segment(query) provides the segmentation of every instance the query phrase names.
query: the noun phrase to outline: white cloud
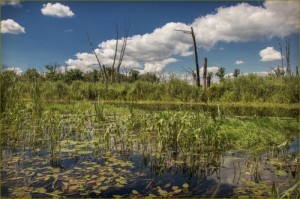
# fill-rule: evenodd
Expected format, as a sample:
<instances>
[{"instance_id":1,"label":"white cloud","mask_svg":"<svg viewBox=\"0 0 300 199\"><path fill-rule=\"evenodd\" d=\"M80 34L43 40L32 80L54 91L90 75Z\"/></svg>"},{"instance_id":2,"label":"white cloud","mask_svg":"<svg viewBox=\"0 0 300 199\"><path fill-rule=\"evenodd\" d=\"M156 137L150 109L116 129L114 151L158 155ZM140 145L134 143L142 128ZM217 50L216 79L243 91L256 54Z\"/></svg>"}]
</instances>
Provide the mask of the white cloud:
<instances>
[{"instance_id":1,"label":"white cloud","mask_svg":"<svg viewBox=\"0 0 300 199\"><path fill-rule=\"evenodd\" d=\"M245 62L241 60L236 60L235 63L237 65L244 64Z\"/></svg>"},{"instance_id":2,"label":"white cloud","mask_svg":"<svg viewBox=\"0 0 300 199\"><path fill-rule=\"evenodd\" d=\"M8 20L2 20L1 23L1 33L3 33L18 34L25 33L25 28L19 25L18 23L11 19L6 19Z\"/></svg>"},{"instance_id":3,"label":"white cloud","mask_svg":"<svg viewBox=\"0 0 300 199\"><path fill-rule=\"evenodd\" d=\"M43 8L41 10L42 14L47 16L60 17L60 18L67 17L73 17L74 15L74 14L70 8L70 7L63 5L59 3L53 3L55 4L49 3L45 4L43 4Z\"/></svg>"},{"instance_id":4,"label":"white cloud","mask_svg":"<svg viewBox=\"0 0 300 199\"><path fill-rule=\"evenodd\" d=\"M21 0L3 0L1 4L2 5L7 5L19 7L21 6L20 1Z\"/></svg>"},{"instance_id":5,"label":"white cloud","mask_svg":"<svg viewBox=\"0 0 300 199\"><path fill-rule=\"evenodd\" d=\"M252 6L246 3L241 3L235 6L218 8L216 13L207 15L196 19L192 24L195 32L198 45L206 48L210 48L215 45L219 41L232 42L247 41L261 38L284 37L299 30L299 2L295 0L293 1L266 1L263 7L256 6Z\"/></svg>"},{"instance_id":6,"label":"white cloud","mask_svg":"<svg viewBox=\"0 0 300 199\"><path fill-rule=\"evenodd\" d=\"M191 35L176 31L173 29L185 30L189 31L192 25L195 33L198 48L202 47L207 49L212 48L218 41L229 42L238 42L259 39L268 39L274 37L283 37L293 33L298 32L299 27L298 6L298 1L290 1L286 2L276 1L266 1L263 6L253 6L246 3L242 3L229 7L221 7L216 10L216 13L211 14L195 19L193 23L189 24L170 22L156 29L152 32L141 35L134 35L128 38L128 43L122 65L122 67L131 68L141 68L141 71L160 71L164 69L167 64L176 62L175 56L189 56L193 55L193 45ZM111 66L113 62L114 52L116 41L115 39L100 42L96 51L102 63L107 66ZM92 53L77 53L75 59L69 59L65 62L71 67L80 68L85 68L92 64L97 64L96 59ZM118 48L120 51L122 43L120 38Z\"/></svg>"},{"instance_id":7,"label":"white cloud","mask_svg":"<svg viewBox=\"0 0 300 199\"><path fill-rule=\"evenodd\" d=\"M281 59L281 55L280 52L277 51L273 48L275 47L268 47L264 49L259 52L259 54L261 57L260 61L266 62L269 61L279 60Z\"/></svg>"},{"instance_id":8,"label":"white cloud","mask_svg":"<svg viewBox=\"0 0 300 199\"><path fill-rule=\"evenodd\" d=\"M148 63L145 63L145 66L143 70L138 70L142 73L140 74L147 73L147 72L154 73L161 72L167 64L172 63L178 61L174 58L168 58L160 61Z\"/></svg>"},{"instance_id":9,"label":"white cloud","mask_svg":"<svg viewBox=\"0 0 300 199\"><path fill-rule=\"evenodd\" d=\"M21 75L22 71L23 70L17 67L7 67L9 68L4 68L4 70L9 71L14 71L17 75Z\"/></svg>"}]
</instances>

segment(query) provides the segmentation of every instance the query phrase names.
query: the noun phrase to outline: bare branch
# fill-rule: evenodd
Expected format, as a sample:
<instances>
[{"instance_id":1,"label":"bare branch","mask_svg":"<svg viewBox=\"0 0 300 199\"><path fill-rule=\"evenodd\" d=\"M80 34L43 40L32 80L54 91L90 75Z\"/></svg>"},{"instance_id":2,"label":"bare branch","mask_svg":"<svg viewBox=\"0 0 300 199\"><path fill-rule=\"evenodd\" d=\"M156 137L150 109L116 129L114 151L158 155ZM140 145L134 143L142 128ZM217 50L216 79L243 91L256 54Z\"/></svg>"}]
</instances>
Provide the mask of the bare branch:
<instances>
[{"instance_id":1,"label":"bare branch","mask_svg":"<svg viewBox=\"0 0 300 199\"><path fill-rule=\"evenodd\" d=\"M117 76L119 76L120 72L120 67L122 63L124 55L125 55L126 45L127 47L127 41L129 33L130 27L130 21L129 21L127 29L124 37L123 38L123 42L120 54L119 61L117 67Z\"/></svg>"},{"instance_id":2,"label":"bare branch","mask_svg":"<svg viewBox=\"0 0 300 199\"><path fill-rule=\"evenodd\" d=\"M96 53L92 43L90 39L89 33L87 31L87 38L90 45L92 49L98 63L100 70L100 71L103 70L104 75L106 83L107 81L107 77L105 67L103 64L102 66L99 58Z\"/></svg>"},{"instance_id":3,"label":"bare branch","mask_svg":"<svg viewBox=\"0 0 300 199\"><path fill-rule=\"evenodd\" d=\"M118 47L118 39L119 41L118 34L118 26L116 26L116 43L115 52L114 59L112 67L113 70L114 68L114 67L116 59Z\"/></svg>"},{"instance_id":4,"label":"bare branch","mask_svg":"<svg viewBox=\"0 0 300 199\"><path fill-rule=\"evenodd\" d=\"M174 31L178 31L188 34L192 34L192 32L190 31L184 30L180 30L174 29Z\"/></svg>"}]
</instances>

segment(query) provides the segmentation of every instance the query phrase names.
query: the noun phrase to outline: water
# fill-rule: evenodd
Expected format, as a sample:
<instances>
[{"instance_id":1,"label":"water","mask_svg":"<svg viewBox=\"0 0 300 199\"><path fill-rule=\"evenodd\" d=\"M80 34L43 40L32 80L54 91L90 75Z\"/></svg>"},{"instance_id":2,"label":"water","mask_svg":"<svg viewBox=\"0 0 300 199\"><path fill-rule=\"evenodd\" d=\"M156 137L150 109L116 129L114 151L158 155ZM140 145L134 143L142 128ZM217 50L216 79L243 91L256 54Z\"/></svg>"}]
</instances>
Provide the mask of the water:
<instances>
[{"instance_id":1,"label":"water","mask_svg":"<svg viewBox=\"0 0 300 199\"><path fill-rule=\"evenodd\" d=\"M117 135L123 128L112 122L114 118L107 118L107 122L98 124L93 122L94 118L90 116L60 115L54 117L58 122L41 124L41 131L33 128L32 131L21 131L25 135L15 143L10 142L2 146L1 167L1 197L32 197L45 198L61 196L73 198L82 197L136 197L145 197L151 195L167 197L206 197L213 198L246 196L261 196L272 197L271 188L274 182L281 193L295 184L299 176L299 157L291 155L299 149L299 138L295 139L289 146L289 154L277 149L267 151L261 154L253 155L236 151L214 151L204 150L199 153L188 153L172 148L166 148L162 151L156 151L155 143L143 142L137 126L135 132L122 139L122 135ZM35 136L37 140L31 140L31 136ZM109 129L109 133L104 129ZM153 137L153 142L157 141Z\"/></svg>"}]
</instances>

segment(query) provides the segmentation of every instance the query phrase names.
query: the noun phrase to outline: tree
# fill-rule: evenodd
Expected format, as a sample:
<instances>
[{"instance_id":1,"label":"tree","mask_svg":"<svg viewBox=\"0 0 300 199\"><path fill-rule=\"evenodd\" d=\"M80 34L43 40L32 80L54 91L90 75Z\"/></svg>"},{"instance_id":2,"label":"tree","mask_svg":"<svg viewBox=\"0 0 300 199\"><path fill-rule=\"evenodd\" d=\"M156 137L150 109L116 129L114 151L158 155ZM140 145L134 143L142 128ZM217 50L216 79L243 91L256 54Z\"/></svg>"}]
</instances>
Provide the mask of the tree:
<instances>
[{"instance_id":1,"label":"tree","mask_svg":"<svg viewBox=\"0 0 300 199\"><path fill-rule=\"evenodd\" d=\"M207 87L207 59L208 58L204 57L203 66L203 84L205 90Z\"/></svg>"},{"instance_id":2,"label":"tree","mask_svg":"<svg viewBox=\"0 0 300 199\"><path fill-rule=\"evenodd\" d=\"M279 40L278 44L279 42L279 47L281 58L281 68L284 73L283 59L283 51L282 47L283 49L282 44L280 40Z\"/></svg>"},{"instance_id":3,"label":"tree","mask_svg":"<svg viewBox=\"0 0 300 199\"><path fill-rule=\"evenodd\" d=\"M107 68L103 65L101 64L100 59L97 54L94 48L89 35L87 32L87 35L88 41L92 49L93 53L95 56L100 70L100 74L102 74L103 72L105 82L107 83L108 81L108 77L110 74L111 80L112 83L116 78L120 83L120 67L121 67L127 45L128 35L129 37L130 23L130 19L127 28L125 32L125 36L122 39L123 42L122 45L119 55L118 62L117 59L118 49L119 37L118 26L116 26L116 35L117 33L116 39L116 43L114 56L113 63L111 67L110 73L107 73ZM117 64L117 65L114 64L118 63Z\"/></svg>"},{"instance_id":4,"label":"tree","mask_svg":"<svg viewBox=\"0 0 300 199\"><path fill-rule=\"evenodd\" d=\"M45 67L48 71L46 73L46 79L54 81L61 80L63 76L60 72L59 74L57 70L59 67L59 65L55 63L56 64L49 64L45 65Z\"/></svg>"},{"instance_id":5,"label":"tree","mask_svg":"<svg viewBox=\"0 0 300 199\"><path fill-rule=\"evenodd\" d=\"M240 75L240 70L238 69L234 69L233 75L235 78L238 77L239 73Z\"/></svg>"},{"instance_id":6,"label":"tree","mask_svg":"<svg viewBox=\"0 0 300 199\"><path fill-rule=\"evenodd\" d=\"M27 81L32 82L34 82L42 78L42 77L38 71L34 68L30 69L28 69L22 74L22 78Z\"/></svg>"},{"instance_id":7,"label":"tree","mask_svg":"<svg viewBox=\"0 0 300 199\"><path fill-rule=\"evenodd\" d=\"M64 79L66 83L72 83L72 81L79 80L83 80L83 72L81 70L77 69L70 69L72 70L68 70L65 75Z\"/></svg>"},{"instance_id":8,"label":"tree","mask_svg":"<svg viewBox=\"0 0 300 199\"><path fill-rule=\"evenodd\" d=\"M100 78L98 71L94 69L93 71L86 73L83 74L84 79L85 81L94 82L98 82Z\"/></svg>"},{"instance_id":9,"label":"tree","mask_svg":"<svg viewBox=\"0 0 300 199\"><path fill-rule=\"evenodd\" d=\"M191 34L192 35L194 50L195 57L196 71L196 78L197 86L200 87L200 76L199 71L198 56L196 42L195 35L193 29L193 27L191 27L191 31L181 30L174 30L176 31L180 31L187 34Z\"/></svg>"},{"instance_id":10,"label":"tree","mask_svg":"<svg viewBox=\"0 0 300 199\"><path fill-rule=\"evenodd\" d=\"M290 59L290 38L288 39L286 39L286 47L285 45L286 49L286 67L287 75L290 76L291 76L291 72Z\"/></svg>"},{"instance_id":11,"label":"tree","mask_svg":"<svg viewBox=\"0 0 300 199\"><path fill-rule=\"evenodd\" d=\"M277 78L284 76L284 70L280 69L278 65L277 68L273 69L274 72Z\"/></svg>"},{"instance_id":12,"label":"tree","mask_svg":"<svg viewBox=\"0 0 300 199\"><path fill-rule=\"evenodd\" d=\"M225 68L224 67L220 67L218 70L218 72L216 74L217 78L218 76L221 83L222 82L224 81L225 72Z\"/></svg>"},{"instance_id":13,"label":"tree","mask_svg":"<svg viewBox=\"0 0 300 199\"><path fill-rule=\"evenodd\" d=\"M147 73L141 75L140 74L138 79L143 81L147 81L153 83L159 82L159 80L155 73L151 73L147 72Z\"/></svg>"},{"instance_id":14,"label":"tree","mask_svg":"<svg viewBox=\"0 0 300 199\"><path fill-rule=\"evenodd\" d=\"M105 83L107 83L107 79L108 80L105 68L105 66L101 64L100 60L97 54L96 53L96 52L90 39L89 33L87 33L87 38L90 45L97 61L100 71L100 75L102 70L104 75L104 79Z\"/></svg>"},{"instance_id":15,"label":"tree","mask_svg":"<svg viewBox=\"0 0 300 199\"><path fill-rule=\"evenodd\" d=\"M213 77L213 73L211 72L209 72L207 78L207 88L209 88L211 84L211 81Z\"/></svg>"},{"instance_id":16,"label":"tree","mask_svg":"<svg viewBox=\"0 0 300 199\"><path fill-rule=\"evenodd\" d=\"M129 73L131 80L131 82L133 82L137 80L138 80L139 72L138 70L131 70Z\"/></svg>"}]
</instances>

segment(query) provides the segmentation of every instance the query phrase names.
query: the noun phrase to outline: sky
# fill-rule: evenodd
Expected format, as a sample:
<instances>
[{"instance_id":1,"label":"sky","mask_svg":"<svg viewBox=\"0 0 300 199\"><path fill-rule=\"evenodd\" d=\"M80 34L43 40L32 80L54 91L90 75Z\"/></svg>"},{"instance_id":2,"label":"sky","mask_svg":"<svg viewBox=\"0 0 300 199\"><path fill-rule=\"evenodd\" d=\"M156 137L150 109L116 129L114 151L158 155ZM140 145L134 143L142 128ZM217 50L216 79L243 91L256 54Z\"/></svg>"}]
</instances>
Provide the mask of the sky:
<instances>
[{"instance_id":1,"label":"sky","mask_svg":"<svg viewBox=\"0 0 300 199\"><path fill-rule=\"evenodd\" d=\"M8 0L1 4L1 14L2 64L7 67L16 68L20 71L24 71L29 68L36 68L41 71L45 71L45 64L58 64L69 69L79 69L83 71L87 71L97 67L97 62L87 38L88 33L101 63L107 66L112 66L116 42L116 27L118 27L119 37L119 43L118 54L121 49L122 39L125 35L129 23L130 25L127 46L121 68L122 71L136 69L143 73L149 72L164 73L174 72L178 74L184 74L186 70L195 69L195 61L192 36L173 29L190 31L192 26L195 34L200 68L202 66L203 58L207 56L209 71L216 73L219 67L224 67L227 74L239 69L243 73L263 73L271 71L276 66L281 66L280 41L283 47L284 65L285 63L285 39L289 38L291 42L291 67L293 72L299 61L299 0L283 1L218 1L144 2L140 1L122 2L84 1L38 1L30 2L14 0Z\"/></svg>"}]
</instances>

